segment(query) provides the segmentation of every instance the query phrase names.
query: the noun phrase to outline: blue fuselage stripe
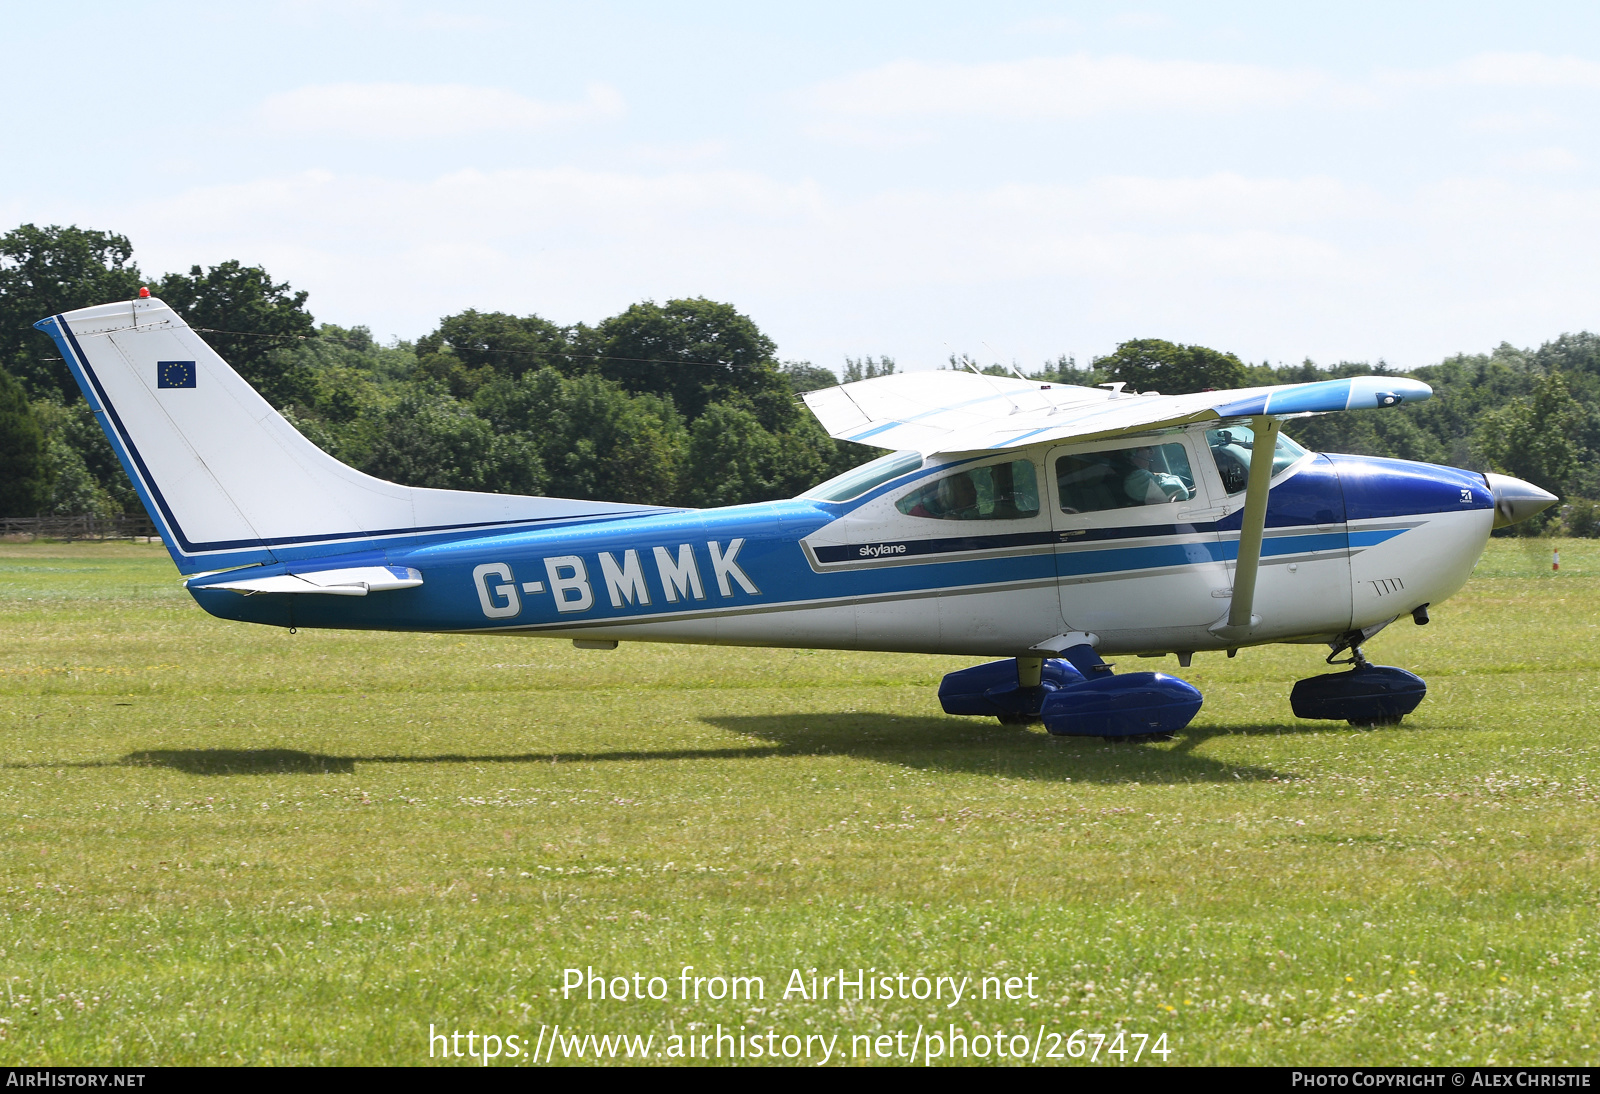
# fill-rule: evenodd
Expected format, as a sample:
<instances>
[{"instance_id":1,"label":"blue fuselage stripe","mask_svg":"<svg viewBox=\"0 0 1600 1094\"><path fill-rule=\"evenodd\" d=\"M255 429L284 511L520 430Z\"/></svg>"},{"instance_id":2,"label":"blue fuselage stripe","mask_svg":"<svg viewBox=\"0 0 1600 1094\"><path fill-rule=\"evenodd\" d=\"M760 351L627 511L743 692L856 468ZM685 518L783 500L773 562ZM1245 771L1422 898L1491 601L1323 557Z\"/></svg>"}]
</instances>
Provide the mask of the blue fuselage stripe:
<instances>
[{"instance_id":1,"label":"blue fuselage stripe","mask_svg":"<svg viewBox=\"0 0 1600 1094\"><path fill-rule=\"evenodd\" d=\"M952 557L930 554L900 560L890 553L856 566L813 569L799 543L837 519L832 508L791 500L687 514L664 514L607 525L519 531L490 538L387 551L387 565L413 566L424 575L424 586L355 598L264 594L245 598L229 592L192 586L201 604L219 615L287 625L417 630L568 629L733 611L845 606L886 597L944 595L1008 586L1039 586L1045 596L1058 581L1130 578L1160 568L1184 569L1224 563L1237 556L1237 538L1223 533L1195 534L1188 525L1105 530L1145 538L1143 543L1082 547L1079 539L1056 545L1045 530L1022 534L1029 542L1002 548L1010 553ZM1267 537L1262 554L1342 556L1351 541L1342 527ZM583 561L592 598L584 610L561 612L549 588L552 578L574 572L549 568L575 556ZM663 555L676 567L687 556L699 570L700 597L680 588L670 599L661 563ZM607 561L613 575L624 565L636 565L647 597L639 598L635 587L617 604L605 577ZM737 562L759 591L716 581L716 561L736 548ZM491 606L510 604L510 594L491 587L539 585L518 594L512 614L486 618L479 595L494 597ZM1354 533L1366 545L1402 535L1404 529L1376 529ZM479 593L472 571L491 561L501 567ZM954 552L969 545L965 539L940 541ZM289 567L271 565L259 571L264 577ZM342 558L324 560L327 566L344 564Z\"/></svg>"}]
</instances>

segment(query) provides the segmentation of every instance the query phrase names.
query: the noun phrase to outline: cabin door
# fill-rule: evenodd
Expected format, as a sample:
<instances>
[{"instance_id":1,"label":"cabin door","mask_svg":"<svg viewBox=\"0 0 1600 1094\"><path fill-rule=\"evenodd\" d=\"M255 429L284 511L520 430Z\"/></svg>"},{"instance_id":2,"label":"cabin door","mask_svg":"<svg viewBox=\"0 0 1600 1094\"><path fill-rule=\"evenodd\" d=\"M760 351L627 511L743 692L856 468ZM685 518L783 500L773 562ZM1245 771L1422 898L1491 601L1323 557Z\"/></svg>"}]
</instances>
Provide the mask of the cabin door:
<instances>
[{"instance_id":1,"label":"cabin door","mask_svg":"<svg viewBox=\"0 0 1600 1094\"><path fill-rule=\"evenodd\" d=\"M1101 635L1102 644L1124 649L1190 649L1227 610L1231 578L1214 524L1224 516L1223 495L1208 453L1195 435L1167 435L1058 447L1047 454L1046 480L1057 543L1055 550L1061 613L1067 629Z\"/></svg>"}]
</instances>

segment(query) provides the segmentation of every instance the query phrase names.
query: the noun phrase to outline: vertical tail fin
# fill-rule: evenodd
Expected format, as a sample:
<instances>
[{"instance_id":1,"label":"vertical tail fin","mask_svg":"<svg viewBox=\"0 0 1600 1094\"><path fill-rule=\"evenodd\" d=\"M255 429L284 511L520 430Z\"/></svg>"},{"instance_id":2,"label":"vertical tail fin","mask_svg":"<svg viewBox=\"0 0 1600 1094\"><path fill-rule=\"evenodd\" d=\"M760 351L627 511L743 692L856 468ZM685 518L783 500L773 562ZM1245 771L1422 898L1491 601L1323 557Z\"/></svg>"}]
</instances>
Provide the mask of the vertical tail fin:
<instances>
[{"instance_id":1,"label":"vertical tail fin","mask_svg":"<svg viewBox=\"0 0 1600 1094\"><path fill-rule=\"evenodd\" d=\"M149 298L76 310L35 324L54 338L182 573L379 549L396 538L441 538L509 530L517 525L608 518L652 511L654 507L406 487L374 478L337 461L304 438L161 300Z\"/></svg>"}]
</instances>

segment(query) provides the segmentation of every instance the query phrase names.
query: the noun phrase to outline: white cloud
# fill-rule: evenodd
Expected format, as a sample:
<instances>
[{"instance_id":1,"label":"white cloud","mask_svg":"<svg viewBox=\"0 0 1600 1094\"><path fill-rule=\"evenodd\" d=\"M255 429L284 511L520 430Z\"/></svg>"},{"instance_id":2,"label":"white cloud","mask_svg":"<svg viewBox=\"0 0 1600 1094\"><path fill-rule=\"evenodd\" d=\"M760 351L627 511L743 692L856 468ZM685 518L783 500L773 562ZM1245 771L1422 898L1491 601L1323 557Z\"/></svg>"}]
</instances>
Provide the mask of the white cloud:
<instances>
[{"instance_id":1,"label":"white cloud","mask_svg":"<svg viewBox=\"0 0 1600 1094\"><path fill-rule=\"evenodd\" d=\"M1106 19L1106 25L1114 29L1120 29L1142 31L1157 31L1170 29L1175 26L1174 21L1166 15L1150 12L1125 12Z\"/></svg>"},{"instance_id":2,"label":"white cloud","mask_svg":"<svg viewBox=\"0 0 1600 1094\"><path fill-rule=\"evenodd\" d=\"M902 148L930 143L936 139L936 133L923 129L911 129L873 122L842 121L832 119L803 125L804 134L815 139L841 145L874 149Z\"/></svg>"},{"instance_id":3,"label":"white cloud","mask_svg":"<svg viewBox=\"0 0 1600 1094\"><path fill-rule=\"evenodd\" d=\"M370 34L374 27L396 28L428 34L453 33L485 34L507 31L515 25L510 19L443 7L430 10L403 1L385 0L279 0L275 15L313 26L325 34L343 27L360 27L360 33Z\"/></svg>"},{"instance_id":4,"label":"white cloud","mask_svg":"<svg viewBox=\"0 0 1600 1094\"><path fill-rule=\"evenodd\" d=\"M1558 87L1600 90L1600 64L1571 56L1553 57L1537 53L1485 53L1462 61L1454 68L1464 82L1484 85L1514 87Z\"/></svg>"},{"instance_id":5,"label":"white cloud","mask_svg":"<svg viewBox=\"0 0 1600 1094\"><path fill-rule=\"evenodd\" d=\"M631 161L658 165L683 166L727 158L729 150L727 142L713 138L679 144L657 143L639 143L628 146L623 150Z\"/></svg>"},{"instance_id":6,"label":"white cloud","mask_svg":"<svg viewBox=\"0 0 1600 1094\"><path fill-rule=\"evenodd\" d=\"M1079 20L1064 16L1042 16L1020 20L1005 28L1009 33L1024 34L1059 34L1081 32L1085 27Z\"/></svg>"},{"instance_id":7,"label":"white cloud","mask_svg":"<svg viewBox=\"0 0 1600 1094\"><path fill-rule=\"evenodd\" d=\"M1562 118L1548 111L1540 110L1512 111L1508 110L1496 110L1472 117L1463 123L1463 128L1470 132L1490 134L1519 134L1563 126Z\"/></svg>"},{"instance_id":8,"label":"white cloud","mask_svg":"<svg viewBox=\"0 0 1600 1094\"><path fill-rule=\"evenodd\" d=\"M1600 89L1600 64L1573 56L1555 56L1534 52L1487 52L1469 57L1448 66L1426 70L1392 72L1385 75L1386 81L1441 86L1472 86L1536 88Z\"/></svg>"},{"instance_id":9,"label":"white cloud","mask_svg":"<svg viewBox=\"0 0 1600 1094\"><path fill-rule=\"evenodd\" d=\"M1352 94L1315 70L1176 60L1153 60L1130 56L1093 56L1082 54L982 64L939 64L905 59L831 81L813 89L807 97L812 106L833 115L883 118L928 115L982 116L1020 119L1075 118L1120 111L1176 110L1225 111L1248 107L1283 106L1317 94Z\"/></svg>"},{"instance_id":10,"label":"white cloud","mask_svg":"<svg viewBox=\"0 0 1600 1094\"><path fill-rule=\"evenodd\" d=\"M553 102L531 99L506 90L457 84L348 83L306 87L268 97L260 111L271 128L299 134L330 134L387 139L448 136L489 131L524 131L620 117L626 108L619 91L605 84L590 84L582 100Z\"/></svg>"},{"instance_id":11,"label":"white cloud","mask_svg":"<svg viewBox=\"0 0 1600 1094\"><path fill-rule=\"evenodd\" d=\"M1581 165L1581 159L1569 149L1557 146L1552 146L1528 150L1502 157L1501 163L1516 170L1534 172L1548 172L1569 171Z\"/></svg>"},{"instance_id":12,"label":"white cloud","mask_svg":"<svg viewBox=\"0 0 1600 1094\"><path fill-rule=\"evenodd\" d=\"M856 198L754 172L689 170L653 174L563 168L550 170L458 171L420 182L320 172L200 189L99 218L131 233L148 270L240 257L309 290L318 317L414 337L447 313L470 307L541 313L558 321L597 320L641 299L703 294L732 301L776 337L784 354L834 365L844 353L888 352L910 367L931 367L953 350L993 346L1028 363L1062 351L1103 352L1126 337L1154 335L1221 346L1258 358L1377 358L1418 365L1458 349L1539 338L1600 323L1592 303L1600 289L1600 193L1578 187L1462 181L1385 194L1329 178L1263 178L1224 173L1190 178L1107 177L1074 186L1008 185L973 191L896 190Z\"/></svg>"}]
</instances>

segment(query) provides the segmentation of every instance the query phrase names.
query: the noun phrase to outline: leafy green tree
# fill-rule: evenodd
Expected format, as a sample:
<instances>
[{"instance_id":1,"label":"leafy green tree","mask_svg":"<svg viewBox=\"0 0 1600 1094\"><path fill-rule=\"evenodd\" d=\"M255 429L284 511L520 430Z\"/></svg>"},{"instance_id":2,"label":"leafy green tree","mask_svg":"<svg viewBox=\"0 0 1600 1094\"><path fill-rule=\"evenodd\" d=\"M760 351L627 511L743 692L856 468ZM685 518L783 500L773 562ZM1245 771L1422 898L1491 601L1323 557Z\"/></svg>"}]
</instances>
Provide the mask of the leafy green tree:
<instances>
[{"instance_id":1,"label":"leafy green tree","mask_svg":"<svg viewBox=\"0 0 1600 1094\"><path fill-rule=\"evenodd\" d=\"M889 450L842 440L835 440L834 449L825 472L812 481L797 488L793 494L797 495L810 486L888 454Z\"/></svg>"},{"instance_id":2,"label":"leafy green tree","mask_svg":"<svg viewBox=\"0 0 1600 1094\"><path fill-rule=\"evenodd\" d=\"M208 344L276 408L292 402L309 402L313 397L314 378L291 349L300 341L317 333L312 317L304 308L307 291L293 292L287 282L273 282L264 270L230 260L204 270L193 265L188 274L168 273L154 289L155 293L203 335Z\"/></svg>"},{"instance_id":3,"label":"leafy green tree","mask_svg":"<svg viewBox=\"0 0 1600 1094\"><path fill-rule=\"evenodd\" d=\"M1592 410L1600 409L1600 336L1589 332L1564 334L1542 345L1529 356L1530 371L1536 376L1553 372L1560 372L1573 397ZM1586 460L1579 470L1579 477L1571 485L1584 491L1589 496L1600 496L1600 467L1592 460ZM1600 414L1592 412L1578 440L1589 453L1600 452Z\"/></svg>"},{"instance_id":4,"label":"leafy green tree","mask_svg":"<svg viewBox=\"0 0 1600 1094\"><path fill-rule=\"evenodd\" d=\"M1289 423L1294 439L1312 451L1378 456L1433 463L1445 461L1445 448L1438 438L1418 424L1412 411L1384 409L1318 415Z\"/></svg>"},{"instance_id":5,"label":"leafy green tree","mask_svg":"<svg viewBox=\"0 0 1600 1094\"><path fill-rule=\"evenodd\" d=\"M372 445L365 446L357 453L352 451L345 438L333 425L321 417L293 404L289 404L282 408L281 412L287 422L304 437L323 451L350 466L363 467L370 463L373 457Z\"/></svg>"},{"instance_id":6,"label":"leafy green tree","mask_svg":"<svg viewBox=\"0 0 1600 1094\"><path fill-rule=\"evenodd\" d=\"M1074 356L1063 354L1051 360L1046 360L1039 371L1025 374L1028 379L1046 383L1052 383L1079 386L1094 386L1103 382L1105 378L1092 364L1080 367Z\"/></svg>"},{"instance_id":7,"label":"leafy green tree","mask_svg":"<svg viewBox=\"0 0 1600 1094\"><path fill-rule=\"evenodd\" d=\"M1481 416L1491 410L1505 407L1514 400L1528 396L1537 380L1526 352L1504 343L1488 354L1453 356L1436 365L1417 369L1413 376L1430 384L1435 394L1428 402L1405 412L1422 428L1438 439L1444 450L1442 462L1456 466L1483 467L1475 442Z\"/></svg>"},{"instance_id":8,"label":"leafy green tree","mask_svg":"<svg viewBox=\"0 0 1600 1094\"><path fill-rule=\"evenodd\" d=\"M80 398L64 405L47 398L33 401L32 411L45 436L47 477L51 489L41 511L62 515L91 515L107 517L142 508L97 419L85 401Z\"/></svg>"},{"instance_id":9,"label":"leafy green tree","mask_svg":"<svg viewBox=\"0 0 1600 1094\"><path fill-rule=\"evenodd\" d=\"M883 449L837 441L827 435L813 415L803 411L796 414L791 424L777 434L782 454L774 484L774 498L792 498L821 481L883 454Z\"/></svg>"},{"instance_id":10,"label":"leafy green tree","mask_svg":"<svg viewBox=\"0 0 1600 1094\"><path fill-rule=\"evenodd\" d=\"M132 261L132 245L125 236L81 228L24 224L0 237L0 367L11 371L33 397L52 395L63 402L77 395L78 387L50 338L31 328L35 321L66 311L135 297L140 284L140 273Z\"/></svg>"},{"instance_id":11,"label":"leafy green tree","mask_svg":"<svg viewBox=\"0 0 1600 1094\"><path fill-rule=\"evenodd\" d=\"M688 455L689 434L669 401L646 395L630 398L621 406L621 413L612 419L613 440L600 465L602 475L594 496L598 499L654 504L671 504L678 500ZM579 377L568 382L576 393L599 381L598 377Z\"/></svg>"},{"instance_id":12,"label":"leafy green tree","mask_svg":"<svg viewBox=\"0 0 1600 1094\"><path fill-rule=\"evenodd\" d=\"M411 486L537 495L543 492L543 469L534 443L524 437L496 433L490 424L474 414L470 407L441 392L420 387L409 391L382 416L383 429L364 470L379 477Z\"/></svg>"},{"instance_id":13,"label":"leafy green tree","mask_svg":"<svg viewBox=\"0 0 1600 1094\"><path fill-rule=\"evenodd\" d=\"M725 403L713 403L691 427L686 494L690 505L717 506L792 497L834 472L830 463L838 454L834 444L813 421L796 419L792 431L772 432L749 409Z\"/></svg>"},{"instance_id":14,"label":"leafy green tree","mask_svg":"<svg viewBox=\"0 0 1600 1094\"><path fill-rule=\"evenodd\" d=\"M570 349L568 331L535 315L520 317L500 312L481 312L470 310L443 319L437 329L417 341L418 375L443 381L457 397L469 397L480 387L501 375L515 379L530 371L550 366L561 371L590 371L599 367L592 361L575 362L567 355Z\"/></svg>"},{"instance_id":15,"label":"leafy green tree","mask_svg":"<svg viewBox=\"0 0 1600 1094\"><path fill-rule=\"evenodd\" d=\"M89 471L81 455L61 438L53 437L47 440L45 458L46 475L50 485L49 494L41 508L41 513L62 516L90 515L102 519L114 516L122 510Z\"/></svg>"},{"instance_id":16,"label":"leafy green tree","mask_svg":"<svg viewBox=\"0 0 1600 1094\"><path fill-rule=\"evenodd\" d=\"M1123 381L1134 391L1158 391L1164 394L1184 394L1209 390L1225 390L1244 386L1248 375L1246 368L1237 356L1196 345L1179 345L1159 339L1140 339L1121 343L1111 355L1095 360L1095 367L1111 381Z\"/></svg>"},{"instance_id":17,"label":"leafy green tree","mask_svg":"<svg viewBox=\"0 0 1600 1094\"><path fill-rule=\"evenodd\" d=\"M792 393L797 395L805 392L838 385L840 381L838 376L830 369L807 362L784 362L780 368L781 373L787 382Z\"/></svg>"},{"instance_id":18,"label":"leafy green tree","mask_svg":"<svg viewBox=\"0 0 1600 1094\"><path fill-rule=\"evenodd\" d=\"M776 480L781 455L777 438L766 430L749 410L714 402L691 426L690 473L687 494L691 504L710 507L764 500L779 496Z\"/></svg>"},{"instance_id":19,"label":"leafy green tree","mask_svg":"<svg viewBox=\"0 0 1600 1094\"><path fill-rule=\"evenodd\" d=\"M63 440L76 451L95 480L110 496L116 509L125 512L137 512L143 508L132 483L127 476L110 443L99 419L81 396L62 407L59 417L53 412L45 413L41 403L35 403L35 412L51 438Z\"/></svg>"},{"instance_id":20,"label":"leafy green tree","mask_svg":"<svg viewBox=\"0 0 1600 1094\"><path fill-rule=\"evenodd\" d=\"M594 333L602 357L601 373L632 392L654 394L671 398L677 410L692 422L712 403L773 393L787 399L791 391L774 358L776 346L750 319L728 304L697 298L635 304L626 311L599 324Z\"/></svg>"},{"instance_id":21,"label":"leafy green tree","mask_svg":"<svg viewBox=\"0 0 1600 1094\"><path fill-rule=\"evenodd\" d=\"M0 370L0 516L35 516L48 498L50 487L44 434L32 413L27 396L20 383L7 372Z\"/></svg>"},{"instance_id":22,"label":"leafy green tree","mask_svg":"<svg viewBox=\"0 0 1600 1094\"><path fill-rule=\"evenodd\" d=\"M1582 498L1574 498L1565 513L1565 528L1569 535L1581 538L1600 538L1600 501Z\"/></svg>"},{"instance_id":23,"label":"leafy green tree","mask_svg":"<svg viewBox=\"0 0 1600 1094\"><path fill-rule=\"evenodd\" d=\"M566 377L547 367L515 380L500 378L479 389L473 400L478 413L502 433L529 437L538 445L547 474L547 490L554 496L582 499L669 504L676 500L688 448L688 435L670 400L651 395L630 395L618 385L594 374Z\"/></svg>"},{"instance_id":24,"label":"leafy green tree","mask_svg":"<svg viewBox=\"0 0 1600 1094\"><path fill-rule=\"evenodd\" d=\"M845 358L845 367L843 373L843 383L849 383L894 374L896 370L896 363L892 357L881 356L875 360L871 355L860 358ZM952 368L955 360L952 356Z\"/></svg>"},{"instance_id":25,"label":"leafy green tree","mask_svg":"<svg viewBox=\"0 0 1600 1094\"><path fill-rule=\"evenodd\" d=\"M1560 371L1573 395L1582 401L1593 402L1600 391L1600 335L1585 331L1574 333L1565 333L1529 353L1523 352L1529 373L1537 376Z\"/></svg>"},{"instance_id":26,"label":"leafy green tree","mask_svg":"<svg viewBox=\"0 0 1600 1094\"><path fill-rule=\"evenodd\" d=\"M1570 394L1562 372L1552 372L1538 383L1530 396L1516 399L1501 407L1485 411L1479 418L1473 445L1478 456L1494 470L1518 477L1556 494L1564 493L1584 454L1579 438L1587 431L1591 412Z\"/></svg>"},{"instance_id":27,"label":"leafy green tree","mask_svg":"<svg viewBox=\"0 0 1600 1094\"><path fill-rule=\"evenodd\" d=\"M345 370L363 375L372 384L388 384L414 378L417 370L417 357L415 344L397 340L390 344L378 344L368 327L361 325L346 328L325 322L319 326L315 337L298 343L293 349L313 371Z\"/></svg>"},{"instance_id":28,"label":"leafy green tree","mask_svg":"<svg viewBox=\"0 0 1600 1094\"><path fill-rule=\"evenodd\" d=\"M366 326L346 328L323 323L315 337L275 352L294 356L288 368L311 378L298 399L279 408L297 429L325 451L352 466L365 466L381 433L383 412L406 390L415 372L416 358L411 345L401 342L386 346L377 345Z\"/></svg>"}]
</instances>

